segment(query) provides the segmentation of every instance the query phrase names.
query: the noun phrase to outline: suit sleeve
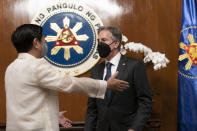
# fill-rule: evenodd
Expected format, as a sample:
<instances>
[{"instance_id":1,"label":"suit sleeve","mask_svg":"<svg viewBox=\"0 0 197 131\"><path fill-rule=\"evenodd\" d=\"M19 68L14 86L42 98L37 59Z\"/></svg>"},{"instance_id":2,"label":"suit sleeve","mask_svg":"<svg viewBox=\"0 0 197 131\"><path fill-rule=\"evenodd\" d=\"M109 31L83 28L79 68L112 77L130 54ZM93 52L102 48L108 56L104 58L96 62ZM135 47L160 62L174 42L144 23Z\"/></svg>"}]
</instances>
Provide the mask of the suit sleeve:
<instances>
[{"instance_id":1,"label":"suit sleeve","mask_svg":"<svg viewBox=\"0 0 197 131\"><path fill-rule=\"evenodd\" d=\"M97 119L98 111L97 107L96 98L93 98L89 97L88 100L88 104L87 108L86 117L84 131L93 131L94 129L95 127L96 129L97 123ZM94 67L91 72L91 77L95 76L94 75Z\"/></svg>"},{"instance_id":2,"label":"suit sleeve","mask_svg":"<svg viewBox=\"0 0 197 131\"><path fill-rule=\"evenodd\" d=\"M131 129L134 129L136 131L142 131L145 125L151 114L152 110L152 100L150 91L149 86L149 85L145 68L142 62L140 62L136 64L134 71L134 82L136 90L137 96L137 105L138 103L137 113L133 122L132 125Z\"/></svg>"},{"instance_id":3,"label":"suit sleeve","mask_svg":"<svg viewBox=\"0 0 197 131\"><path fill-rule=\"evenodd\" d=\"M96 128L97 120L97 112L98 114L97 109L96 98L93 98L89 97L88 100L88 106L87 108L86 117L84 131L92 131Z\"/></svg>"},{"instance_id":4,"label":"suit sleeve","mask_svg":"<svg viewBox=\"0 0 197 131\"><path fill-rule=\"evenodd\" d=\"M57 71L48 64L45 64L41 62L37 62L37 67L35 71L37 77L36 78L36 82L33 83L38 83L41 88L45 88L62 92L75 93L81 93L86 94L91 97L98 98L104 98L105 92L107 85L106 81L100 80L96 80L89 78L80 78L68 76L61 72Z\"/></svg>"}]
</instances>

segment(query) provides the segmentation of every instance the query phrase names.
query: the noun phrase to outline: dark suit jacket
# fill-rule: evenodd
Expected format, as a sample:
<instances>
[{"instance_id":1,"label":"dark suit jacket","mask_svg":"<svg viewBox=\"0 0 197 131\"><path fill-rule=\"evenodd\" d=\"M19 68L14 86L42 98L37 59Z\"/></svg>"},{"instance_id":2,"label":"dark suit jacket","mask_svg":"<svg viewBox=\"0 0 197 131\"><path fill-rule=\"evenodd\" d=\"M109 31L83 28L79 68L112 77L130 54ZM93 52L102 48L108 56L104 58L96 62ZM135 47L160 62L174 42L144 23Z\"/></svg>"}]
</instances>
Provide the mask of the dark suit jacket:
<instances>
[{"instance_id":1,"label":"dark suit jacket","mask_svg":"<svg viewBox=\"0 0 197 131\"><path fill-rule=\"evenodd\" d=\"M108 131L109 126L112 131L126 131L131 128L137 131L142 131L146 122L151 115L152 107L152 103L151 94L149 88L146 71L143 63L135 59L126 57L122 55L118 66L116 71L119 71L117 78L129 82L130 87L122 92L114 91L111 92L110 100L92 98L88 98L88 105L85 124L85 131L92 131L96 127L98 131ZM103 74L105 66L105 62L98 64L92 69L91 73L91 77L95 79L103 79Z\"/></svg>"}]
</instances>

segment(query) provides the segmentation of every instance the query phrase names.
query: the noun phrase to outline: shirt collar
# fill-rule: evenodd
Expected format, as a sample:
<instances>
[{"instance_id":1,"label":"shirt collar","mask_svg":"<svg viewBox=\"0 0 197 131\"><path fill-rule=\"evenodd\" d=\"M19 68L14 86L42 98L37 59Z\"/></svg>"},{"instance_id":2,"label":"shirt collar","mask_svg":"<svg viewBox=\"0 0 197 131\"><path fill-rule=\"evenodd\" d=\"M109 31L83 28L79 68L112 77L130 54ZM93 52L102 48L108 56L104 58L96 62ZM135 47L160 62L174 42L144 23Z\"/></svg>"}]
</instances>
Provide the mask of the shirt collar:
<instances>
[{"instance_id":1,"label":"shirt collar","mask_svg":"<svg viewBox=\"0 0 197 131\"><path fill-rule=\"evenodd\" d=\"M113 64L111 65L117 66L120 60L121 56L120 52L118 52L110 61L106 61L105 63L109 62Z\"/></svg>"},{"instance_id":2,"label":"shirt collar","mask_svg":"<svg viewBox=\"0 0 197 131\"><path fill-rule=\"evenodd\" d=\"M28 53L19 53L18 56L19 59L30 58L34 58L35 59L37 58Z\"/></svg>"}]
</instances>

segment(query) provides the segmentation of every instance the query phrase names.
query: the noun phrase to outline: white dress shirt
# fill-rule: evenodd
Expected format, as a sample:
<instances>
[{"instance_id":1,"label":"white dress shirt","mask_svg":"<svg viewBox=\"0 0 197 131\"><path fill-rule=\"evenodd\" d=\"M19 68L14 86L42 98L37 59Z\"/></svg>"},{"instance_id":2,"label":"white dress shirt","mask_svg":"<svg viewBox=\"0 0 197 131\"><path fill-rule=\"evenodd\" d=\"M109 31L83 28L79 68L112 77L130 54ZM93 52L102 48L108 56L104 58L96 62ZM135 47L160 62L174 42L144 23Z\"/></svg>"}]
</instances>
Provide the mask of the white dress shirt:
<instances>
[{"instance_id":1,"label":"white dress shirt","mask_svg":"<svg viewBox=\"0 0 197 131\"><path fill-rule=\"evenodd\" d=\"M109 61L105 61L105 65L107 62L110 62L112 64L111 69L111 73L112 75L116 72L121 56L120 52L119 51L113 58ZM107 71L106 66L105 66L103 76L103 81L105 77Z\"/></svg>"},{"instance_id":2,"label":"white dress shirt","mask_svg":"<svg viewBox=\"0 0 197 131\"><path fill-rule=\"evenodd\" d=\"M58 116L59 109L58 98L58 91L65 92L84 93L92 97L100 98L104 98L105 93L107 84L106 81L102 81L95 80L88 78L80 78L66 76L65 74L57 71L53 68L43 59L38 59L31 55L27 53L20 53L17 59L9 65L6 71L5 78L6 100L7 121L6 126L6 131L59 131Z\"/></svg>"}]
</instances>

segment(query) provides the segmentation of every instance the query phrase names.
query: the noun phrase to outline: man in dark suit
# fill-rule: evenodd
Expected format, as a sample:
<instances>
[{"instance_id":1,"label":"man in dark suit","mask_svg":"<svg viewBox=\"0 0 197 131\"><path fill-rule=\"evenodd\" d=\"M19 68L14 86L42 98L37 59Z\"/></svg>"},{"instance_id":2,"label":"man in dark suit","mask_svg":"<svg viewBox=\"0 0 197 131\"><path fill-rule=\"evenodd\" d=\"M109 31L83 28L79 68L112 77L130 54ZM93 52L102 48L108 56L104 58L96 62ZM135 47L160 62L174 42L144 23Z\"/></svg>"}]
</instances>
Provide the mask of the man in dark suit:
<instances>
[{"instance_id":1,"label":"man in dark suit","mask_svg":"<svg viewBox=\"0 0 197 131\"><path fill-rule=\"evenodd\" d=\"M117 71L119 72L117 79L125 80L125 81L129 82L130 87L122 92L110 91L106 91L105 100L88 97L88 106L87 110L85 127L85 131L92 131L96 128L97 131L142 131L147 121L151 114L152 108L152 103L151 94L149 89L149 85L145 68L142 62L132 58L129 58L120 54L120 49L122 38L122 34L117 28L113 27L100 27L98 34L98 49L99 55L105 59L105 61L97 65L92 69L91 73L91 77L95 79L103 79L107 80L110 75Z\"/></svg>"}]
</instances>

